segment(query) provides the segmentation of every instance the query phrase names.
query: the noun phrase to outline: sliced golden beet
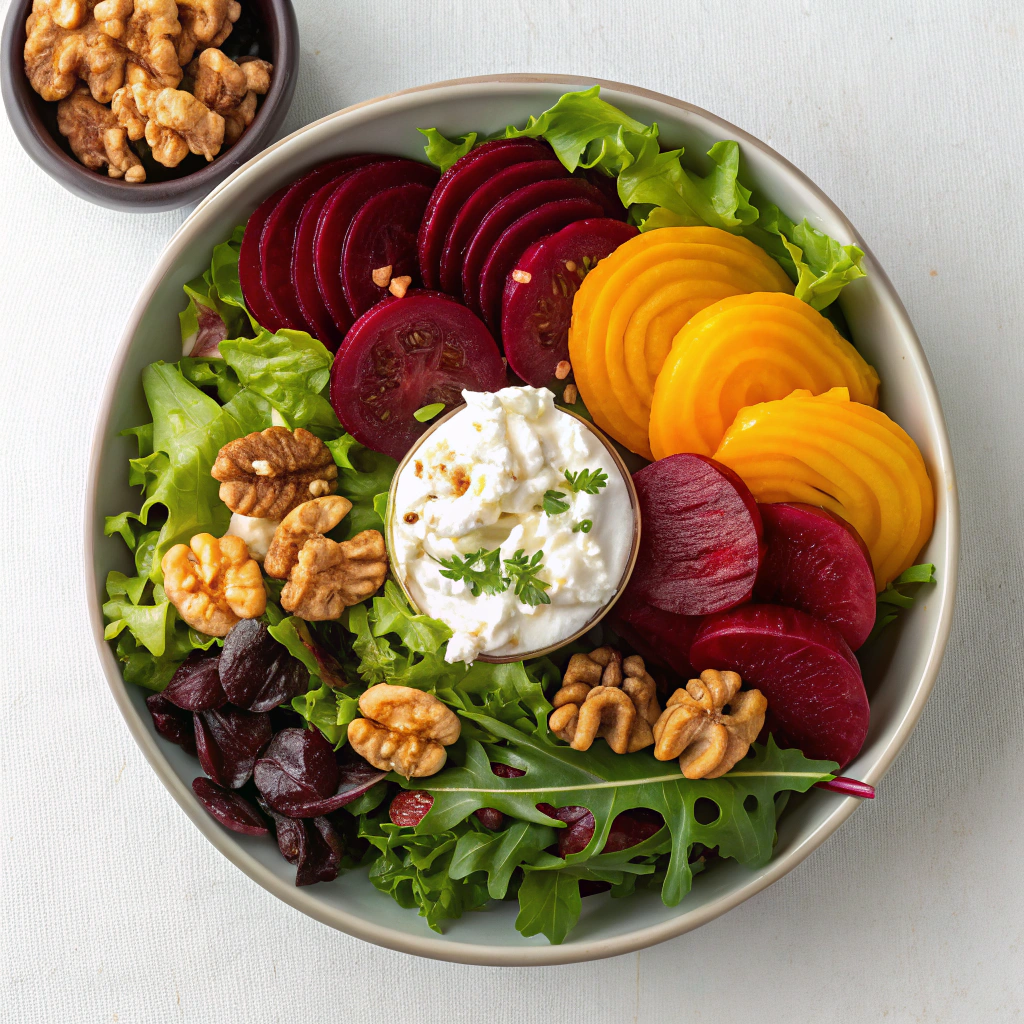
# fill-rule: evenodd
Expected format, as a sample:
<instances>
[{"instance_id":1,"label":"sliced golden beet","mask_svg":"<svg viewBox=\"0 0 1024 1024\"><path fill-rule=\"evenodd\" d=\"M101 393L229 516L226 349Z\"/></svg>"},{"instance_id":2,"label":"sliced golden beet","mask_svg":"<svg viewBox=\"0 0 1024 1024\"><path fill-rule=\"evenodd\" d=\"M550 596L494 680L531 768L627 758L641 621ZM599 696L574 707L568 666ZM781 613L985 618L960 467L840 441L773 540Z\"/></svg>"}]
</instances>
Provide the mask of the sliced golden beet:
<instances>
[{"instance_id":1,"label":"sliced golden beet","mask_svg":"<svg viewBox=\"0 0 1024 1024\"><path fill-rule=\"evenodd\" d=\"M933 531L934 519L934 492L921 453L909 435L881 411L850 400L848 388L835 388L817 397L801 389L783 399L756 404L740 410L713 457L739 474L759 502L802 502L822 507L846 520L858 531L870 552L879 591L913 563Z\"/></svg>"},{"instance_id":2,"label":"sliced golden beet","mask_svg":"<svg viewBox=\"0 0 1024 1024\"><path fill-rule=\"evenodd\" d=\"M806 303L782 292L756 293L731 296L701 310L679 331L657 379L650 421L650 446L656 459L682 451L712 455L740 409L750 405L782 398L801 388L818 395L834 387L848 387L852 401L877 406L878 374L826 318Z\"/></svg>"}]
</instances>

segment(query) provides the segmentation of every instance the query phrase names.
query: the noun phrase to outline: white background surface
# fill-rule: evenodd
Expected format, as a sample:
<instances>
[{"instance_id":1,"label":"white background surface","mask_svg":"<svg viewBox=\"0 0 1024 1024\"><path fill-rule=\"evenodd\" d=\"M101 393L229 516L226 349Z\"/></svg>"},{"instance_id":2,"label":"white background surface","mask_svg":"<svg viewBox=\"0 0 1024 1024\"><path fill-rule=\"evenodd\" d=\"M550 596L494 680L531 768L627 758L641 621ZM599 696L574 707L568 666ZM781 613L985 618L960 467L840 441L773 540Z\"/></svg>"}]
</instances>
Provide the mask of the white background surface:
<instances>
[{"instance_id":1,"label":"white background surface","mask_svg":"<svg viewBox=\"0 0 1024 1024\"><path fill-rule=\"evenodd\" d=\"M396 4L355 0L296 0L303 44L301 72L287 131L352 102L433 80L509 70L590 74L656 89L702 105L761 137L807 172L857 224L899 290L920 333L943 399L960 480L964 537L958 614L940 680L918 729L878 792L825 846L780 883L704 929L644 952L590 965L517 971L444 965L383 951L333 932L272 899L213 850L188 822L135 748L101 677L86 623L80 567L82 502L93 413L123 322L149 267L186 212L148 216L110 213L75 199L32 165L0 118L0 610L0 1020L15 1022L400 1022L700 1021L704 1022L1016 1021L1024 1011L1021 637L1022 515L1021 312L1024 18L1017 4L701 0L471 0Z\"/></svg>"}]
</instances>

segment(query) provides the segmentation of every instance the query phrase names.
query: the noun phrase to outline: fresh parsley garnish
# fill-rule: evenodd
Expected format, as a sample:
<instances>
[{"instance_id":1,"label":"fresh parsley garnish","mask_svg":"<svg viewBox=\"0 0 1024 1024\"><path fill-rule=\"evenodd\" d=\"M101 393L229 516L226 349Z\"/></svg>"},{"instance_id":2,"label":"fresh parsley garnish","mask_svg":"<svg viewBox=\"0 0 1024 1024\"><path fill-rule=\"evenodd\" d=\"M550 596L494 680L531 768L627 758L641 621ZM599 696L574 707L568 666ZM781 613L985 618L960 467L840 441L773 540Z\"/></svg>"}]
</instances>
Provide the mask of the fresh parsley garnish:
<instances>
[{"instance_id":1,"label":"fresh parsley garnish","mask_svg":"<svg viewBox=\"0 0 1024 1024\"><path fill-rule=\"evenodd\" d=\"M575 474L565 469L564 476L574 493L581 492L592 494L597 494L598 490L607 485L608 477L602 468L594 470L584 469Z\"/></svg>"},{"instance_id":2,"label":"fresh parsley garnish","mask_svg":"<svg viewBox=\"0 0 1024 1024\"><path fill-rule=\"evenodd\" d=\"M441 559L434 559L446 568L440 569L440 575L446 578L467 583L474 598L483 594L498 594L507 589L508 582L502 577L500 563L500 549L488 551L482 549L461 557L457 555Z\"/></svg>"},{"instance_id":3,"label":"fresh parsley garnish","mask_svg":"<svg viewBox=\"0 0 1024 1024\"><path fill-rule=\"evenodd\" d=\"M592 520L588 519L584 519L578 523L573 528L573 532L581 532L585 534L589 533L593 525Z\"/></svg>"},{"instance_id":4,"label":"fresh parsley garnish","mask_svg":"<svg viewBox=\"0 0 1024 1024\"><path fill-rule=\"evenodd\" d=\"M445 403L433 403L424 406L414 411L413 416L416 421L423 423L427 422L436 417L445 407Z\"/></svg>"},{"instance_id":5,"label":"fresh parsley garnish","mask_svg":"<svg viewBox=\"0 0 1024 1024\"><path fill-rule=\"evenodd\" d=\"M544 591L551 585L537 577L543 567L542 562L543 552L538 550L531 558L527 558L523 549L518 549L512 557L504 560L504 564L508 577L508 582L513 586L514 592L521 602L530 606L536 606L542 604L550 604L550 599Z\"/></svg>"},{"instance_id":6,"label":"fresh parsley garnish","mask_svg":"<svg viewBox=\"0 0 1024 1024\"><path fill-rule=\"evenodd\" d=\"M566 496L564 492L552 490L545 491L543 502L543 511L549 516L554 516L565 512L570 508L569 503L564 500Z\"/></svg>"}]
</instances>

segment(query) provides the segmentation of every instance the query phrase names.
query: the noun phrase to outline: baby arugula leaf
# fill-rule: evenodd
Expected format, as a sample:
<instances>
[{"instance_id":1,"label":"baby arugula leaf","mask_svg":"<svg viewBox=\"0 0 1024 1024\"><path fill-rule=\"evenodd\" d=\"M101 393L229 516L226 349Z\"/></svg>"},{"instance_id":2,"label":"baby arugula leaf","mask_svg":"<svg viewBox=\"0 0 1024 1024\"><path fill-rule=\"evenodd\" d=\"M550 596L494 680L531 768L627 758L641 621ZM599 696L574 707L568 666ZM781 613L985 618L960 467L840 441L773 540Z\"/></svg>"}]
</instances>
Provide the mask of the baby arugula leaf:
<instances>
[{"instance_id":1,"label":"baby arugula leaf","mask_svg":"<svg viewBox=\"0 0 1024 1024\"><path fill-rule=\"evenodd\" d=\"M518 549L511 558L504 560L505 571L516 595L522 603L532 607L543 604L550 604L550 599L545 592L551 585L547 582L540 579L538 574L543 568L542 560L543 552L539 549L531 558L527 558L523 549Z\"/></svg>"},{"instance_id":2,"label":"baby arugula leaf","mask_svg":"<svg viewBox=\"0 0 1024 1024\"><path fill-rule=\"evenodd\" d=\"M511 877L516 867L526 864L541 864L562 865L562 859L543 852L557 841L557 833L553 827L522 821L514 821L507 829L497 832L470 831L459 837L449 870L451 877L458 879L464 878L478 870L487 874L487 890L492 899L502 899L506 895Z\"/></svg>"},{"instance_id":3,"label":"baby arugula leaf","mask_svg":"<svg viewBox=\"0 0 1024 1024\"><path fill-rule=\"evenodd\" d=\"M439 571L441 576L451 580L464 582L468 585L473 596L478 598L482 594L492 595L501 593L507 589L507 581L501 576L500 549L489 551L481 549L461 558L457 555L435 560L444 567Z\"/></svg>"},{"instance_id":4,"label":"baby arugula leaf","mask_svg":"<svg viewBox=\"0 0 1024 1024\"><path fill-rule=\"evenodd\" d=\"M923 563L909 567L876 596L876 620L868 640L876 638L882 630L897 619L900 611L912 607L916 594L906 592L907 587L919 584L937 582L934 574L936 566L930 563Z\"/></svg>"},{"instance_id":5,"label":"baby arugula leaf","mask_svg":"<svg viewBox=\"0 0 1024 1024\"><path fill-rule=\"evenodd\" d=\"M515 922L516 929L527 938L537 934L544 934L552 944L560 944L578 920L582 907L578 874L571 871L535 871L526 869L518 894L520 909Z\"/></svg>"},{"instance_id":6,"label":"baby arugula leaf","mask_svg":"<svg viewBox=\"0 0 1024 1024\"><path fill-rule=\"evenodd\" d=\"M565 496L564 492L552 490L547 490L544 495L543 500L543 510L549 517L566 512L570 508L569 503L564 500Z\"/></svg>"},{"instance_id":7,"label":"baby arugula leaf","mask_svg":"<svg viewBox=\"0 0 1024 1024\"><path fill-rule=\"evenodd\" d=\"M608 478L603 469L592 470L586 469L573 473L566 469L564 475L574 493L584 492L589 494L596 495L600 489L607 485Z\"/></svg>"}]
</instances>

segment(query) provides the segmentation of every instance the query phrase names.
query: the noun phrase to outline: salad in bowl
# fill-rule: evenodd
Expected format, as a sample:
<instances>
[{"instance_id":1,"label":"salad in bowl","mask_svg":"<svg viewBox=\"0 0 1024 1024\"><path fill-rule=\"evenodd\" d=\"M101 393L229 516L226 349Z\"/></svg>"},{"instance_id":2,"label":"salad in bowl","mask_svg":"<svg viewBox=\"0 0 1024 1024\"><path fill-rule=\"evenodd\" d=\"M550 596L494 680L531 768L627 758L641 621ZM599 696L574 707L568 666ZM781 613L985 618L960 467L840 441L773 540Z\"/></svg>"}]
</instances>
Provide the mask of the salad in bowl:
<instances>
[{"instance_id":1,"label":"salad in bowl","mask_svg":"<svg viewBox=\"0 0 1024 1024\"><path fill-rule=\"evenodd\" d=\"M515 930L559 945L572 932L590 895L684 904L697 874L769 865L789 803L814 787L871 798L871 785L843 775L870 735L872 706L860 664L893 642L891 625L942 569L920 558L936 523L935 481L913 437L878 405L886 382L862 352L835 300L864 274L861 250L789 215L745 186L738 142L715 141L702 175L660 142L659 131L606 101L595 85L488 135L424 129L424 160L407 157L409 139L304 166L215 244L180 298L181 358L151 362L141 373L149 416L125 432L137 447L124 470L142 501L106 518L105 533L128 546L134 569L107 573L104 630L127 684L140 687L159 741L194 757L194 797L220 825L294 864L296 886L332 886L354 877L442 931L469 912L516 904Z\"/></svg>"}]
</instances>

